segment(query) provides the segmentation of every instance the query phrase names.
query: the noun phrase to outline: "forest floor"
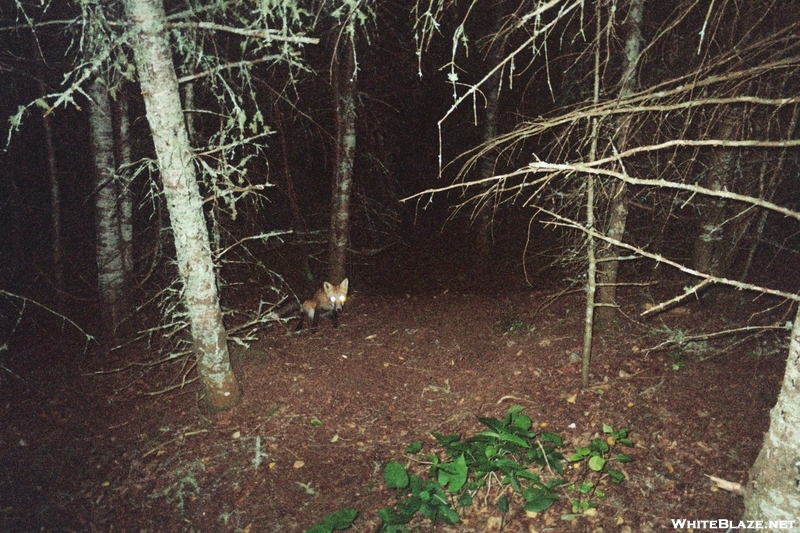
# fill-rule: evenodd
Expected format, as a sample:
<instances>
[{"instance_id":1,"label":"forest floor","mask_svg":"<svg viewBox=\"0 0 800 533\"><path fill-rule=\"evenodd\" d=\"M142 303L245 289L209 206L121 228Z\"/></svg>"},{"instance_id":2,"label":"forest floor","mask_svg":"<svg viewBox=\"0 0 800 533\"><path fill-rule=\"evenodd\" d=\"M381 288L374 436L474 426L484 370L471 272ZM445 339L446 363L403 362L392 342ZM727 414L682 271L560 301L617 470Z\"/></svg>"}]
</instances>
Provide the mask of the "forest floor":
<instances>
[{"instance_id":1,"label":"forest floor","mask_svg":"<svg viewBox=\"0 0 800 533\"><path fill-rule=\"evenodd\" d=\"M291 332L280 323L264 328L247 345L231 342L234 365L244 395L231 413L209 414L203 408L196 381L163 393L167 383L179 385L185 366L145 364L157 358L134 346L109 357L90 356L62 341L62 334L15 344L0 362L0 531L134 531L139 532L203 531L301 532L342 508L359 511L351 531L377 532L380 508L397 506L397 493L383 482L384 464L396 460L422 476L431 453L447 459L431 434L460 434L463 439L487 429L476 417L502 418L513 405L523 406L534 431L559 434L566 457L597 438L614 444L610 454L627 453L633 461L609 465L625 474L621 484L600 480L603 499L595 491L581 497L597 509L576 517L571 501L582 496L565 485L556 489L559 500L543 513L523 512L519 499L493 479L462 513L462 523L432 527L419 515L410 525L423 531L600 531L641 532L674 529L672 519L738 520L744 510L741 497L713 488L708 475L743 484L760 448L786 364L786 332L778 331L747 338L728 336L669 345L687 335L725 330L764 320L743 292L648 319L638 317L642 303L630 304L616 331L596 335L589 388L579 387L584 314L582 295L516 290L510 293L460 293L444 289L424 293L387 295L360 293L357 284L336 330L324 320L317 334ZM599 479L583 462L563 473L569 485ZM632 448L608 440L603 425L628 430ZM502 515L497 506L501 492L510 499L510 510ZM417 440L424 446L419 454L408 453L406 447ZM546 467L536 471L551 480L556 472ZM105 373L131 363L138 364L124 371Z\"/></svg>"}]
</instances>

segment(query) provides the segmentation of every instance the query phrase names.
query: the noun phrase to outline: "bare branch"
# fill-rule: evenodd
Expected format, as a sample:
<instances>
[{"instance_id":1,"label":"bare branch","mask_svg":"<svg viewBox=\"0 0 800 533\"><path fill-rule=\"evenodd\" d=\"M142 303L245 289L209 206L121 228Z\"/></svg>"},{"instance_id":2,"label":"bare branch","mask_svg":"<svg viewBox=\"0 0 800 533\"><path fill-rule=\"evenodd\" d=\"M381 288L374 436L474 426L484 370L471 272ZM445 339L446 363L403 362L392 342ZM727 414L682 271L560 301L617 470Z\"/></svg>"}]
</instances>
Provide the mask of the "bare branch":
<instances>
[{"instance_id":1,"label":"bare branch","mask_svg":"<svg viewBox=\"0 0 800 533\"><path fill-rule=\"evenodd\" d=\"M265 39L269 41L278 41L295 43L300 44L319 44L319 38L308 37L301 35L285 35L277 30L265 29L247 29L207 22L168 22L165 26L169 28L182 29L186 28L193 29L201 29L225 32L243 36Z\"/></svg>"},{"instance_id":2,"label":"bare branch","mask_svg":"<svg viewBox=\"0 0 800 533\"><path fill-rule=\"evenodd\" d=\"M666 258L659 254L648 252L640 247L629 244L607 236L592 228L585 227L579 223L546 209L536 206L537 210L554 218L563 225L583 232L592 237L601 239L615 246L629 250L637 254L655 261L666 264L690 275L716 283L733 287L742 290L749 290L777 296L800 303L800 294L795 294L782 291L713 275L690 268L684 265Z\"/></svg>"}]
</instances>

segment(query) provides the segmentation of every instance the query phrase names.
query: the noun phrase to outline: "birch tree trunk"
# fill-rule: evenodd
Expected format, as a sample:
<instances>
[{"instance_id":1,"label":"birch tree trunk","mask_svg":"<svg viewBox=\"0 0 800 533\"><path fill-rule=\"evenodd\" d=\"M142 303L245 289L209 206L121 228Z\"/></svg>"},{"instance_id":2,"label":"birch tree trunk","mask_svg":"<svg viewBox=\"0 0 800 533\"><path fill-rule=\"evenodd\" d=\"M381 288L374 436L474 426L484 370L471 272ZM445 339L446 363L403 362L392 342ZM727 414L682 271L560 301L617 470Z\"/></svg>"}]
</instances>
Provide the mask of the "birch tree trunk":
<instances>
[{"instance_id":1,"label":"birch tree trunk","mask_svg":"<svg viewBox=\"0 0 800 533\"><path fill-rule=\"evenodd\" d=\"M770 414L771 424L765 436L762 448L751 469L744 500L745 506L744 520L763 520L766 526L769 520L779 520L794 521L794 527L781 530L800 533L800 306L792 328L786 371L777 401Z\"/></svg>"},{"instance_id":2,"label":"birch tree trunk","mask_svg":"<svg viewBox=\"0 0 800 533\"><path fill-rule=\"evenodd\" d=\"M118 215L118 191L114 170L114 146L112 120L108 90L99 80L95 80L89 88L88 93L91 99L89 110L90 137L94 171L94 189L96 249L96 256L98 272L98 285L101 299L104 337L113 338L127 311L126 294L126 277L122 258L123 244Z\"/></svg>"},{"instance_id":3,"label":"birch tree trunk","mask_svg":"<svg viewBox=\"0 0 800 533\"><path fill-rule=\"evenodd\" d=\"M616 257L618 251L615 247L608 245L603 249L598 260L598 274L596 322L599 329L607 329L613 326L617 318L616 290L618 277L619 261ZM624 55L626 68L622 78L619 97L623 99L633 93L638 83L637 71L642 41L642 26L644 10L644 0L631 0L627 17L628 31ZM611 189L610 214L606 232L608 236L621 241L624 240L628 211L627 183L618 181ZM618 124L618 133L615 140L617 151L625 150L628 140L629 120L624 117Z\"/></svg>"},{"instance_id":4,"label":"birch tree trunk","mask_svg":"<svg viewBox=\"0 0 800 533\"><path fill-rule=\"evenodd\" d=\"M337 140L337 165L332 197L329 254L329 268L328 281L339 284L346 276L346 254L350 239L349 227L350 215L350 205L356 144L356 105L357 89L353 42L349 39L344 51L345 59L343 63L337 60L334 84L334 96L336 100Z\"/></svg>"},{"instance_id":5,"label":"birch tree trunk","mask_svg":"<svg viewBox=\"0 0 800 533\"><path fill-rule=\"evenodd\" d=\"M223 323L209 241L202 209L202 200L196 180L191 151L181 105L178 84L165 27L166 17L162 0L126 0L125 9L135 35L133 43L135 60L148 121L157 155L162 182L174 238L179 274L183 283L183 298L189 320L198 372L208 406L213 410L224 410L233 407L238 401L240 394L239 386L231 368L226 333Z\"/></svg>"}]
</instances>

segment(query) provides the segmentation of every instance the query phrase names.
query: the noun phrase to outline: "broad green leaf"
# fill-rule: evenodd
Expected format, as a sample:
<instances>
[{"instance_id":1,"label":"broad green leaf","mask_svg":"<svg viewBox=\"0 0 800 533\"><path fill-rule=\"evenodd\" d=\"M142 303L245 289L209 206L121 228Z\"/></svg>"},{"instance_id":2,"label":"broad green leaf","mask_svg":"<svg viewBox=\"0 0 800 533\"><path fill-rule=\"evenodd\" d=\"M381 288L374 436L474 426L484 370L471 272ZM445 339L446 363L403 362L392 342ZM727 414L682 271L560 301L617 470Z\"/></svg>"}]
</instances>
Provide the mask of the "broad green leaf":
<instances>
[{"instance_id":1,"label":"broad green leaf","mask_svg":"<svg viewBox=\"0 0 800 533\"><path fill-rule=\"evenodd\" d=\"M490 459L495 456L497 452L497 448L493 445L489 445L484 448L484 455L488 458Z\"/></svg>"},{"instance_id":2,"label":"broad green leaf","mask_svg":"<svg viewBox=\"0 0 800 533\"><path fill-rule=\"evenodd\" d=\"M609 451L609 447L607 443L601 439L593 439L591 446L593 450L599 451L603 453L607 453Z\"/></svg>"},{"instance_id":3,"label":"broad green leaf","mask_svg":"<svg viewBox=\"0 0 800 533\"><path fill-rule=\"evenodd\" d=\"M530 418L526 415L522 414L519 414L513 418L513 425L518 428L527 431L531 428L532 422Z\"/></svg>"},{"instance_id":4,"label":"broad green leaf","mask_svg":"<svg viewBox=\"0 0 800 533\"><path fill-rule=\"evenodd\" d=\"M390 525L400 525L407 524L410 520L411 517L399 514L390 508L382 508L379 512L379 516L383 524Z\"/></svg>"},{"instance_id":5,"label":"broad green leaf","mask_svg":"<svg viewBox=\"0 0 800 533\"><path fill-rule=\"evenodd\" d=\"M409 485L409 477L403 465L395 461L390 461L386 466L384 472L384 478L386 485L390 488L401 489Z\"/></svg>"},{"instance_id":6,"label":"broad green leaf","mask_svg":"<svg viewBox=\"0 0 800 533\"><path fill-rule=\"evenodd\" d=\"M351 526L358 514L357 510L350 508L345 508L330 514L323 520L322 525L330 528L330 530L342 530Z\"/></svg>"},{"instance_id":7,"label":"broad green leaf","mask_svg":"<svg viewBox=\"0 0 800 533\"><path fill-rule=\"evenodd\" d=\"M408 445L405 449L406 453L413 454L418 452L422 450L423 445L421 441L415 441Z\"/></svg>"},{"instance_id":8,"label":"broad green leaf","mask_svg":"<svg viewBox=\"0 0 800 533\"><path fill-rule=\"evenodd\" d=\"M617 484L622 482L623 481L625 477L623 473L617 470L613 469L609 469L608 474L612 481L612 482L617 483Z\"/></svg>"},{"instance_id":9,"label":"broad green leaf","mask_svg":"<svg viewBox=\"0 0 800 533\"><path fill-rule=\"evenodd\" d=\"M442 517L446 523L451 524L451 525L460 522L461 518L459 514L454 510L448 506L443 509Z\"/></svg>"},{"instance_id":10,"label":"broad green leaf","mask_svg":"<svg viewBox=\"0 0 800 533\"><path fill-rule=\"evenodd\" d=\"M597 472L602 471L603 467L604 467L606 462L604 458L600 456L594 456L589 459L588 465L590 469Z\"/></svg>"},{"instance_id":11,"label":"broad green leaf","mask_svg":"<svg viewBox=\"0 0 800 533\"><path fill-rule=\"evenodd\" d=\"M461 507L467 507L471 505L473 501L473 499L472 495L468 492L464 492L459 498L458 501L458 505Z\"/></svg>"},{"instance_id":12,"label":"broad green leaf","mask_svg":"<svg viewBox=\"0 0 800 533\"><path fill-rule=\"evenodd\" d=\"M441 486L449 486L450 492L454 494L460 491L463 486L466 482L468 473L466 462L464 455L462 454L452 463L444 464L440 466L438 474L438 481Z\"/></svg>"},{"instance_id":13,"label":"broad green leaf","mask_svg":"<svg viewBox=\"0 0 800 533\"><path fill-rule=\"evenodd\" d=\"M542 442L550 442L554 444L559 447L563 447L563 441L559 435L554 433L546 432L542 432L539 437Z\"/></svg>"},{"instance_id":14,"label":"broad green leaf","mask_svg":"<svg viewBox=\"0 0 800 533\"><path fill-rule=\"evenodd\" d=\"M521 412L526 409L526 407L518 404L514 404L508 409L507 413L514 414L520 413Z\"/></svg>"},{"instance_id":15,"label":"broad green leaf","mask_svg":"<svg viewBox=\"0 0 800 533\"><path fill-rule=\"evenodd\" d=\"M526 502L524 506L525 511L537 512L541 512L549 508L558 500L557 496L551 494L547 494L543 491L536 489L530 494L530 498L526 498Z\"/></svg>"},{"instance_id":16,"label":"broad green leaf","mask_svg":"<svg viewBox=\"0 0 800 533\"><path fill-rule=\"evenodd\" d=\"M501 513L507 513L509 510L509 502L507 497L505 496L501 496L498 501L497 506Z\"/></svg>"}]
</instances>

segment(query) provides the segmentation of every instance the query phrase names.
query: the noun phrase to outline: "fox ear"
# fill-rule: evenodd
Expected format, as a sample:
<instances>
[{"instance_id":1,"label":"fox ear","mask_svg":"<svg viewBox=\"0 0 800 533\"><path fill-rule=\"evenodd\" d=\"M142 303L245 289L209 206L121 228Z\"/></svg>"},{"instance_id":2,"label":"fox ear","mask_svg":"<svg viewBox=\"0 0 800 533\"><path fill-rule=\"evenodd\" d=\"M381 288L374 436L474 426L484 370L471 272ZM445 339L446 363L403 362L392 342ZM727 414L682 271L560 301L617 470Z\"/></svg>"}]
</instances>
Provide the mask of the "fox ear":
<instances>
[{"instance_id":1,"label":"fox ear","mask_svg":"<svg viewBox=\"0 0 800 533\"><path fill-rule=\"evenodd\" d=\"M347 291L349 282L347 278L345 278L340 284L340 286L342 290Z\"/></svg>"},{"instance_id":2,"label":"fox ear","mask_svg":"<svg viewBox=\"0 0 800 533\"><path fill-rule=\"evenodd\" d=\"M333 288L332 284L326 281L323 284L323 288L326 293L329 292L330 292L334 289Z\"/></svg>"}]
</instances>

